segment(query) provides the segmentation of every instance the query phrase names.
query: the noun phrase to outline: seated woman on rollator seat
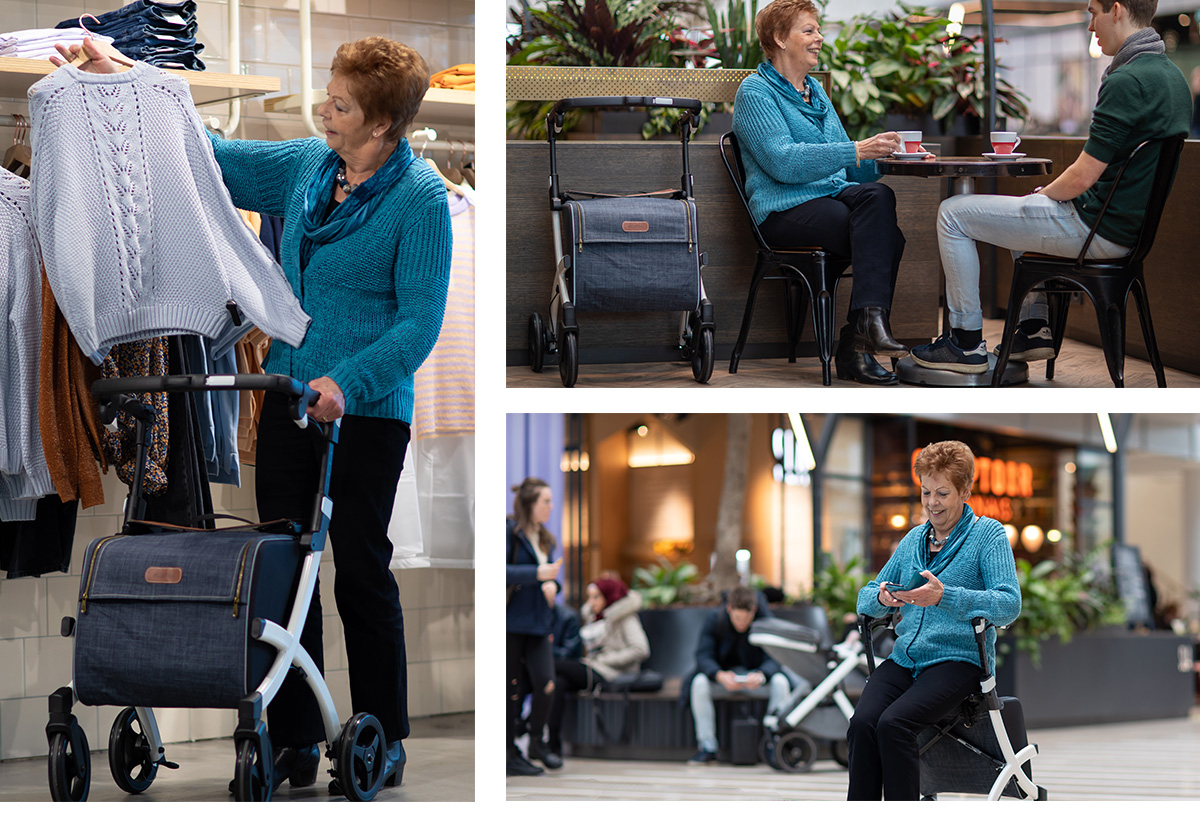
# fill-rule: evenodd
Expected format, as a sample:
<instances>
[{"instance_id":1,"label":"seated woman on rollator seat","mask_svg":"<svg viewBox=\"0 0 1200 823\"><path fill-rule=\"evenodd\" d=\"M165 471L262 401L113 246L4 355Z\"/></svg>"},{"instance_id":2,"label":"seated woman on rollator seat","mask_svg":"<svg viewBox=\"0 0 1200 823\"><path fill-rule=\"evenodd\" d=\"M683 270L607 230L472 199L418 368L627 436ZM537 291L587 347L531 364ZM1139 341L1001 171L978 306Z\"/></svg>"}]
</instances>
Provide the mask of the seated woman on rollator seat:
<instances>
[{"instance_id":1,"label":"seated woman on rollator seat","mask_svg":"<svg viewBox=\"0 0 1200 823\"><path fill-rule=\"evenodd\" d=\"M857 611L876 618L900 611L893 654L872 673L849 726L849 800L917 800L920 792L918 735L942 719L979 688L982 673L971 619L983 617L992 624L1005 625L1018 618L1022 605L1012 550L1002 525L991 518L976 516L968 504L974 477L974 457L969 447L955 440L927 445L917 457L913 469L920 480L922 507L929 521L908 532L877 577L859 592ZM994 671L995 629L988 629L985 639L989 666Z\"/></svg>"},{"instance_id":2,"label":"seated woman on rollator seat","mask_svg":"<svg viewBox=\"0 0 1200 823\"><path fill-rule=\"evenodd\" d=\"M834 361L838 378L876 385L894 384L898 378L875 360L873 354L898 359L909 351L891 335L889 314L905 240L897 225L895 193L877 180L880 176L875 161L903 147L897 132L881 133L860 141L851 141L822 86L808 74L818 65L823 40L816 7L811 0L775 0L757 14L755 26L767 60L742 82L736 96L733 128L742 152L750 210L767 244L781 249L815 245L853 261L852 290L847 325L842 328Z\"/></svg>"}]
</instances>

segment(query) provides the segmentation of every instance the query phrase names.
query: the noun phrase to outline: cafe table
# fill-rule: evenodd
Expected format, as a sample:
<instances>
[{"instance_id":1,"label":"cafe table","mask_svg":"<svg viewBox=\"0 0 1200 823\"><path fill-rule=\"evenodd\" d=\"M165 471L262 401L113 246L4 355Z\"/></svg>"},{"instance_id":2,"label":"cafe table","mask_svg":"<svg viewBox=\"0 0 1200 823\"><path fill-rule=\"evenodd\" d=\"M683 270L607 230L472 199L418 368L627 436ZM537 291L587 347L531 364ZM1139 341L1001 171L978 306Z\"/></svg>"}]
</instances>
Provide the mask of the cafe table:
<instances>
[{"instance_id":1,"label":"cafe table","mask_svg":"<svg viewBox=\"0 0 1200 823\"><path fill-rule=\"evenodd\" d=\"M876 161L880 173L889 175L948 178L952 195L974 193L974 179L981 178L1025 177L1046 175L1052 173L1052 161L1044 158L993 159L981 156L960 157L949 156L920 159L883 158ZM900 381L912 385L950 387L967 387L990 386L996 359L993 353L989 352L989 370L980 374L964 374L922 367L906 356L896 364L896 373ZM1028 382L1028 364L1010 362L1005 369L1002 385L1011 385ZM942 328L948 328L948 320L944 315Z\"/></svg>"}]
</instances>

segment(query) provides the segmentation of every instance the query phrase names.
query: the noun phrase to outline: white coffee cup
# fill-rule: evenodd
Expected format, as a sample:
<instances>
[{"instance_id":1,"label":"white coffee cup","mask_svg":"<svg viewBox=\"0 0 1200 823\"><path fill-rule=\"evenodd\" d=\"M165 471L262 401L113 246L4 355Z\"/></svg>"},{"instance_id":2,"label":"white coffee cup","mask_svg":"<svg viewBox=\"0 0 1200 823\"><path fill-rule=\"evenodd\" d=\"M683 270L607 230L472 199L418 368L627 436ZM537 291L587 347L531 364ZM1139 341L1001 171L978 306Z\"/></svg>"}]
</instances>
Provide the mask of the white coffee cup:
<instances>
[{"instance_id":1,"label":"white coffee cup","mask_svg":"<svg viewBox=\"0 0 1200 823\"><path fill-rule=\"evenodd\" d=\"M898 134L902 142L902 150L904 153L913 154L924 151L921 145L922 135L922 131L900 131Z\"/></svg>"},{"instance_id":2,"label":"white coffee cup","mask_svg":"<svg viewBox=\"0 0 1200 823\"><path fill-rule=\"evenodd\" d=\"M1016 132L1010 131L992 131L990 135L993 153L1005 155L1012 155L1021 141Z\"/></svg>"}]
</instances>

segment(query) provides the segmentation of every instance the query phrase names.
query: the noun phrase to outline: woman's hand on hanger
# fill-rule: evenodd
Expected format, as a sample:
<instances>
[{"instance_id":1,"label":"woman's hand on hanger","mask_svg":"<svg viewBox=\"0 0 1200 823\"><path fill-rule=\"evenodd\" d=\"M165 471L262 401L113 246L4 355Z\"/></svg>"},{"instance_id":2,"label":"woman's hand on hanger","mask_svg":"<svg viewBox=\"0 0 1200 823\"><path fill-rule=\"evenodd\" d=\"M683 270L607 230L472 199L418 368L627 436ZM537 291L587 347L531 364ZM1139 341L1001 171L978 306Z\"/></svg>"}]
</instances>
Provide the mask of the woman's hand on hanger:
<instances>
[{"instance_id":1,"label":"woman's hand on hanger","mask_svg":"<svg viewBox=\"0 0 1200 823\"><path fill-rule=\"evenodd\" d=\"M81 45L75 44L68 46L61 44L55 44L55 48L61 56L49 56L50 61L57 67L73 61L79 56L81 50L90 58L79 66L80 70L96 73L116 73L124 70L116 62L97 46L90 37L84 37Z\"/></svg>"}]
</instances>

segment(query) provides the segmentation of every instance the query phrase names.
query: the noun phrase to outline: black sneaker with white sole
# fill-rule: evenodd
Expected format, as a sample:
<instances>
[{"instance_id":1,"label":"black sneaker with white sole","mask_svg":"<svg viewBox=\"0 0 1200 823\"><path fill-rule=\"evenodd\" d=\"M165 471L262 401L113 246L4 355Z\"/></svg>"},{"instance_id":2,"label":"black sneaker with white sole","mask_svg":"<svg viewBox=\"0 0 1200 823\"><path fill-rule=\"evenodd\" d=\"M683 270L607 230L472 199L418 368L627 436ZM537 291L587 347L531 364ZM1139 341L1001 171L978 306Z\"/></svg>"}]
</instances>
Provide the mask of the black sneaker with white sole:
<instances>
[{"instance_id":1,"label":"black sneaker with white sole","mask_svg":"<svg viewBox=\"0 0 1200 823\"><path fill-rule=\"evenodd\" d=\"M1019 327L1013 337L1009 358L1010 362L1028 362L1048 360L1055 356L1053 335L1049 325L1043 325L1035 332L1031 334L1025 334ZM998 356L999 346L993 351Z\"/></svg>"},{"instance_id":2,"label":"black sneaker with white sole","mask_svg":"<svg viewBox=\"0 0 1200 823\"><path fill-rule=\"evenodd\" d=\"M929 368L967 374L985 373L989 366L985 341L969 351L964 351L952 339L948 333L930 343L913 347L910 353L913 361L922 366Z\"/></svg>"}]
</instances>

